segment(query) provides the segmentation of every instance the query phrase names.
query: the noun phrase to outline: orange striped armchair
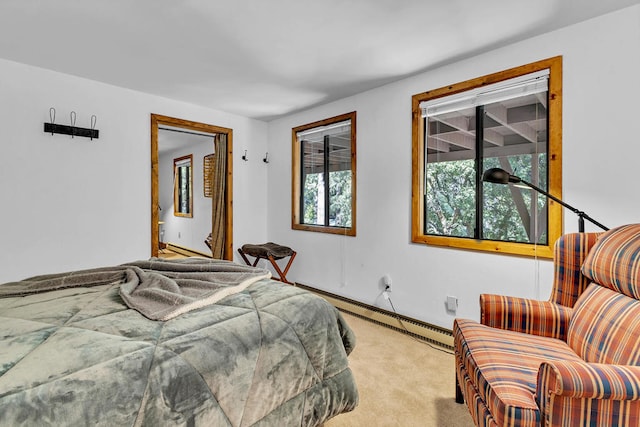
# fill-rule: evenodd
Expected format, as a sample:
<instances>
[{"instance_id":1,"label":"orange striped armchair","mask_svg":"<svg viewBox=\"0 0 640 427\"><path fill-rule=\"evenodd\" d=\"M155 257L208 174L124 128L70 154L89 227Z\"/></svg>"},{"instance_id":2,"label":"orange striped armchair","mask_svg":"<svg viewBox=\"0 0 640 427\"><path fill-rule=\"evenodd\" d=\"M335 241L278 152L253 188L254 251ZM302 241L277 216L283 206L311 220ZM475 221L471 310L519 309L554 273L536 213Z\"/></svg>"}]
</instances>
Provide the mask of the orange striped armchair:
<instances>
[{"instance_id":1,"label":"orange striped armchair","mask_svg":"<svg viewBox=\"0 0 640 427\"><path fill-rule=\"evenodd\" d=\"M476 426L640 426L640 223L615 228L604 233L575 233L562 236L555 245L554 260L554 281L551 298L547 301L485 294L480 296L481 322L465 319L456 319L453 326L456 370L456 402L466 402Z\"/></svg>"}]
</instances>

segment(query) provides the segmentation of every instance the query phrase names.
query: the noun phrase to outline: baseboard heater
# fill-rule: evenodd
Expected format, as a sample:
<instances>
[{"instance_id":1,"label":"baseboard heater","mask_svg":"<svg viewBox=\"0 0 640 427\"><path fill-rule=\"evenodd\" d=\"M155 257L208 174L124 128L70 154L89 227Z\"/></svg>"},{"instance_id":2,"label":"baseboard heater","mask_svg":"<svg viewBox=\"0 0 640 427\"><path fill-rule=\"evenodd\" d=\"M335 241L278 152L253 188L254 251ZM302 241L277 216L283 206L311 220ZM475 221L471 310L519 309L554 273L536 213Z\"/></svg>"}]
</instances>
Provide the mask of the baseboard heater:
<instances>
[{"instance_id":1,"label":"baseboard heater","mask_svg":"<svg viewBox=\"0 0 640 427\"><path fill-rule=\"evenodd\" d=\"M297 282L295 285L323 297L340 310L375 323L418 338L453 351L453 340L452 331L415 319L344 297L314 288Z\"/></svg>"},{"instance_id":2,"label":"baseboard heater","mask_svg":"<svg viewBox=\"0 0 640 427\"><path fill-rule=\"evenodd\" d=\"M168 242L166 244L166 248L174 252L187 256L196 256L201 257L212 258L211 254L207 254L193 249L188 248Z\"/></svg>"}]
</instances>

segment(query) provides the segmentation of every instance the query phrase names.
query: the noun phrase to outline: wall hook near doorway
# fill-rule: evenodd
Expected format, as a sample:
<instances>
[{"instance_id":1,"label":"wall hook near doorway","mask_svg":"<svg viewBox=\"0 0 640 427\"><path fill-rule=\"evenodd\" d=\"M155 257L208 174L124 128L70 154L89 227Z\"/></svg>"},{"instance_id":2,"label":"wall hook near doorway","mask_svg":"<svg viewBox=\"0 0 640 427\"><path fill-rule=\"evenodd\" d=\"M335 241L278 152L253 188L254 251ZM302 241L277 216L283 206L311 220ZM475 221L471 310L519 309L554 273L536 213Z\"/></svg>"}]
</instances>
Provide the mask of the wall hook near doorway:
<instances>
[{"instance_id":1,"label":"wall hook near doorway","mask_svg":"<svg viewBox=\"0 0 640 427\"><path fill-rule=\"evenodd\" d=\"M83 137L90 138L91 140L99 138L99 130L95 128L97 119L95 115L91 115L91 127L89 128L76 127L76 119L77 115L75 111L70 111L70 125L55 124L56 112L55 108L51 107L49 111L50 121L49 123L44 122L44 132L53 134L62 134L71 135L72 138L79 137Z\"/></svg>"},{"instance_id":2,"label":"wall hook near doorway","mask_svg":"<svg viewBox=\"0 0 640 427\"><path fill-rule=\"evenodd\" d=\"M269 163L268 155L268 151L267 153L266 151L265 156L263 159L264 164L265 163Z\"/></svg>"},{"instance_id":3,"label":"wall hook near doorway","mask_svg":"<svg viewBox=\"0 0 640 427\"><path fill-rule=\"evenodd\" d=\"M244 150L244 153L241 158L242 158L243 161L248 161L247 152L247 150Z\"/></svg>"}]
</instances>

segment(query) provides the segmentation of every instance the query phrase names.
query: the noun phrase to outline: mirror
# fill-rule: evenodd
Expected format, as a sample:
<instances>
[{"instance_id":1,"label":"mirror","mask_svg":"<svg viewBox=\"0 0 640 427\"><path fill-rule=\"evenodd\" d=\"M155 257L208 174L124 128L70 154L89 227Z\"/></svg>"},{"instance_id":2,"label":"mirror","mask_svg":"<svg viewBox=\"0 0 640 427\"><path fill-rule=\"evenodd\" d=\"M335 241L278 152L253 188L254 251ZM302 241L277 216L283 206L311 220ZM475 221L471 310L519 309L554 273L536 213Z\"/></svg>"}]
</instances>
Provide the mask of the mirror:
<instances>
[{"instance_id":1,"label":"mirror","mask_svg":"<svg viewBox=\"0 0 640 427\"><path fill-rule=\"evenodd\" d=\"M192 176L193 154L173 159L173 165L174 187L173 189L174 197L174 216L193 218L193 181Z\"/></svg>"},{"instance_id":2,"label":"mirror","mask_svg":"<svg viewBox=\"0 0 640 427\"><path fill-rule=\"evenodd\" d=\"M233 190L232 185L232 129L160 115L151 114L151 256L156 257L173 243L186 247L187 252L182 255L200 255L229 260L233 260L232 226L233 222L232 199ZM210 158L211 154L216 152L213 171L217 171L213 194L208 194L205 186L213 187L202 177L205 172L205 159ZM211 233L213 245L205 244Z\"/></svg>"}]
</instances>

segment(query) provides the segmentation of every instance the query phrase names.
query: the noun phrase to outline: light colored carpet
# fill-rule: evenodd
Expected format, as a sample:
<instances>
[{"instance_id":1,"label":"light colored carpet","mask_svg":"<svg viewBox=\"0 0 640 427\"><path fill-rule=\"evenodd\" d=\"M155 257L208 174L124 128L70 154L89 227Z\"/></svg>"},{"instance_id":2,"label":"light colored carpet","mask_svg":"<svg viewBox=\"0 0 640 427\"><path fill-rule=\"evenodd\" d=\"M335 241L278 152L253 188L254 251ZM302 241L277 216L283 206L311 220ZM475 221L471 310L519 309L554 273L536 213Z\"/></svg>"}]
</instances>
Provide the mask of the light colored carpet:
<instances>
[{"instance_id":1,"label":"light colored carpet","mask_svg":"<svg viewBox=\"0 0 640 427\"><path fill-rule=\"evenodd\" d=\"M358 407L352 412L339 415L326 423L323 427L374 427L381 426L460 427L470 427L474 425L465 405L455 403L455 376L453 355L435 349L404 334L349 314L342 313L347 322L356 334L356 347L349 357L350 366L354 374L360 395Z\"/></svg>"}]
</instances>

